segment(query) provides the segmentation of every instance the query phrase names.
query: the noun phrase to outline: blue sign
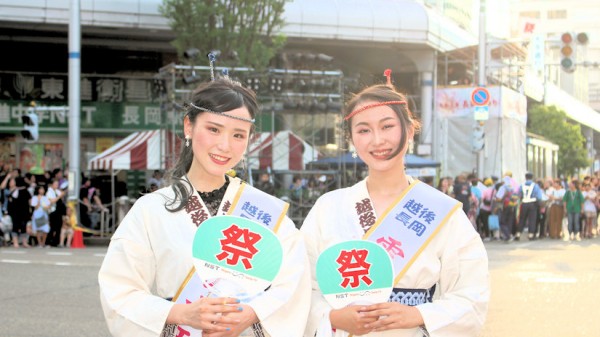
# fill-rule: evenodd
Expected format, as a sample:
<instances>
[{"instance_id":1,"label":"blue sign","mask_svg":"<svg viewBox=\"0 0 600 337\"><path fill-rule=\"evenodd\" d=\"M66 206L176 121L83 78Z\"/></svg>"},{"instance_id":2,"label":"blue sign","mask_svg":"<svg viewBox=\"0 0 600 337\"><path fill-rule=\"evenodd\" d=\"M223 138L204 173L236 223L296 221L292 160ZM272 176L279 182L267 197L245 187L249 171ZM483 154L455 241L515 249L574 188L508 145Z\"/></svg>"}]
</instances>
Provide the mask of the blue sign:
<instances>
[{"instance_id":1,"label":"blue sign","mask_svg":"<svg viewBox=\"0 0 600 337\"><path fill-rule=\"evenodd\" d=\"M473 92L471 97L473 106L486 106L489 104L490 100L490 94L488 90L486 88L482 87L478 87L473 90Z\"/></svg>"}]
</instances>

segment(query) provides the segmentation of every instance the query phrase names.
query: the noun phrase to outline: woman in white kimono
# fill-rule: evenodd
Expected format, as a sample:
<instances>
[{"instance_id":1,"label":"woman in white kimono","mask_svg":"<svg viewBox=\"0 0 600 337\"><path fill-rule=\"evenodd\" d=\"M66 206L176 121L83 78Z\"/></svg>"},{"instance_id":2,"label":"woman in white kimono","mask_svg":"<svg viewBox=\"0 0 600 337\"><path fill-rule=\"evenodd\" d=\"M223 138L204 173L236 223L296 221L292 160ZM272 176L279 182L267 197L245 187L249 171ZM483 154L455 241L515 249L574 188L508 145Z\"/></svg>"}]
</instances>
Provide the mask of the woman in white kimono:
<instances>
[{"instance_id":1,"label":"woman in white kimono","mask_svg":"<svg viewBox=\"0 0 600 337\"><path fill-rule=\"evenodd\" d=\"M202 85L195 90L184 119L185 142L178 162L172 172L171 185L144 196L137 200L114 234L99 273L100 296L103 309L110 332L115 336L184 336L189 334L173 327L188 326L201 331L201 336L239 336L244 330L253 331L254 336L302 336L309 310L310 280L306 252L302 236L289 218L285 217L276 233L283 246L282 267L268 289L247 303L241 303L236 298L195 298L184 305L170 300L178 295L178 290L193 266L192 245L197 226L209 217L226 214L227 209L242 184L241 180L226 175L242 158L254 128L254 116L259 111L254 93L226 77Z\"/></svg>"},{"instance_id":2,"label":"woman in white kimono","mask_svg":"<svg viewBox=\"0 0 600 337\"><path fill-rule=\"evenodd\" d=\"M424 247L396 284L388 302L369 305L350 305L340 309L333 309L326 301L318 286L315 267L319 255L330 246L343 241L363 239L370 227L374 227L401 196L416 184L425 185L405 175L404 154L420 126L406 106L406 98L392 87L388 78L388 85L376 85L365 89L350 100L347 107L345 131L357 154L368 165L368 176L354 186L330 192L319 198L307 216L301 228L305 238L313 276L313 297L305 337L361 335L370 336L477 336L485 320L489 295L489 283L487 256L483 243L457 202L432 188L425 190L425 206L433 205L439 201L456 204L444 219L444 224Z\"/></svg>"}]
</instances>

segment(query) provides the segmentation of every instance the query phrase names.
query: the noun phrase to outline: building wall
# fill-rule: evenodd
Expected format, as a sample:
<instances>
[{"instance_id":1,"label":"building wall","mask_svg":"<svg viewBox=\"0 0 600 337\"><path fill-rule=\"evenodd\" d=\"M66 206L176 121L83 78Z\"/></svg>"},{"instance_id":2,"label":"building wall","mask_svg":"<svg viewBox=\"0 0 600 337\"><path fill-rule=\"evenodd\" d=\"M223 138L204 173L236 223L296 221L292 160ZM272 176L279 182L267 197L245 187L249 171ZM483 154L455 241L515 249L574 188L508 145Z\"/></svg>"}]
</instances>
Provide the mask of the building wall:
<instances>
[{"instance_id":1,"label":"building wall","mask_svg":"<svg viewBox=\"0 0 600 337\"><path fill-rule=\"evenodd\" d=\"M600 16L600 2L596 0L580 0L575 2L567 0L520 0L513 3L513 20L511 24L513 37L521 38L529 36L524 30L526 22L534 23L535 27L534 32L542 34L546 39L556 41L547 43L546 54L546 63L555 64L560 63L560 35L565 32L586 32L590 40L586 47L577 47L577 62L600 62L600 26L597 21ZM561 66L555 65L549 69L550 80L559 84L561 88L597 110L600 110L600 67L587 67L578 66L574 74L570 75L559 70Z\"/></svg>"}]
</instances>

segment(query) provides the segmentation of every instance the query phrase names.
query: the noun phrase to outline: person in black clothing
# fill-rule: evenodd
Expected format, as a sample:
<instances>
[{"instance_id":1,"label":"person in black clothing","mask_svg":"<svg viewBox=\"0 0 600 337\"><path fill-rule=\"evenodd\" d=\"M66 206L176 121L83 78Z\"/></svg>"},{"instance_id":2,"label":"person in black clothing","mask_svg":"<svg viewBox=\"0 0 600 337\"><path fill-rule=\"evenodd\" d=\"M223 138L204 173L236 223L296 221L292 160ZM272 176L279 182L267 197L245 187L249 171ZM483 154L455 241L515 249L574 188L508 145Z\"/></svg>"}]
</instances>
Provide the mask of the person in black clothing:
<instances>
[{"instance_id":1,"label":"person in black clothing","mask_svg":"<svg viewBox=\"0 0 600 337\"><path fill-rule=\"evenodd\" d=\"M275 195L275 191L273 183L270 181L270 177L269 173L261 173L259 177L259 181L257 183L255 187L260 190L266 193L273 195Z\"/></svg>"},{"instance_id":2,"label":"person in black clothing","mask_svg":"<svg viewBox=\"0 0 600 337\"><path fill-rule=\"evenodd\" d=\"M91 202L88 196L89 189L91 185L91 181L87 178L83 178L81 188L80 187L79 200L80 203L79 208L79 219L82 226L87 228L91 228L91 220L89 214L92 209Z\"/></svg>"},{"instance_id":3,"label":"person in black clothing","mask_svg":"<svg viewBox=\"0 0 600 337\"><path fill-rule=\"evenodd\" d=\"M455 184L453 186L453 197L462 203L462 207L465 214L469 214L470 207L471 191L470 184L466 180L466 176L462 175L457 176Z\"/></svg>"},{"instance_id":4,"label":"person in black clothing","mask_svg":"<svg viewBox=\"0 0 600 337\"><path fill-rule=\"evenodd\" d=\"M11 217L13 223L12 236L12 241L15 248L19 248L19 239L21 240L23 247L31 247L28 243L29 235L27 232L27 222L31 219L30 204L31 196L27 190L25 180L21 177L9 179L9 190L7 206L7 212Z\"/></svg>"},{"instance_id":5,"label":"person in black clothing","mask_svg":"<svg viewBox=\"0 0 600 337\"><path fill-rule=\"evenodd\" d=\"M59 244L62 225L62 218L66 213L66 205L63 199L66 193L66 189L59 189L59 179L49 180L49 186L48 191L46 194L52 204L49 216L50 230L45 244L55 247Z\"/></svg>"}]
</instances>

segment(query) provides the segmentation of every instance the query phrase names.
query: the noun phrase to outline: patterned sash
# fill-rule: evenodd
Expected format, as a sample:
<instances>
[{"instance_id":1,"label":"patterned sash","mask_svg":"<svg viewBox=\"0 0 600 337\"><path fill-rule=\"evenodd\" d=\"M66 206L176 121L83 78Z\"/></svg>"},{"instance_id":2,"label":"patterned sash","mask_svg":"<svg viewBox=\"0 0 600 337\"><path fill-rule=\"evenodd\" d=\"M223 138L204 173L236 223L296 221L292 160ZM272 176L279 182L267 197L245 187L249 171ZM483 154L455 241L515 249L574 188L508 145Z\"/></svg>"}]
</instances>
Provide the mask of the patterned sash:
<instances>
[{"instance_id":1,"label":"patterned sash","mask_svg":"<svg viewBox=\"0 0 600 337\"><path fill-rule=\"evenodd\" d=\"M284 219L290 204L261 191L243 182L238 178L230 178L230 184L221 202L217 215L234 215L250 219L262 224L276 233ZM173 302L186 304L191 299L197 299L210 296L210 291L203 284L194 267L190 271L180 286L172 300ZM194 224L199 226L210 217L210 212L197 191L190 198L185 210ZM202 336L202 331L188 326L181 326L173 324L167 324L163 330L160 337L174 337L181 336L198 337ZM251 334L256 337L265 337L261 323L256 323L251 328Z\"/></svg>"},{"instance_id":2,"label":"patterned sash","mask_svg":"<svg viewBox=\"0 0 600 337\"><path fill-rule=\"evenodd\" d=\"M461 206L460 202L441 193L430 186L419 181L414 181L383 214L375 223L367 227L363 239L378 243L389 253L396 276L393 284L397 284L420 254L448 221L451 215ZM363 218L369 220L372 218L366 216L368 212L358 213L364 230ZM370 199L365 199L360 202L363 208L369 203L368 207L373 208L370 204Z\"/></svg>"}]
</instances>

